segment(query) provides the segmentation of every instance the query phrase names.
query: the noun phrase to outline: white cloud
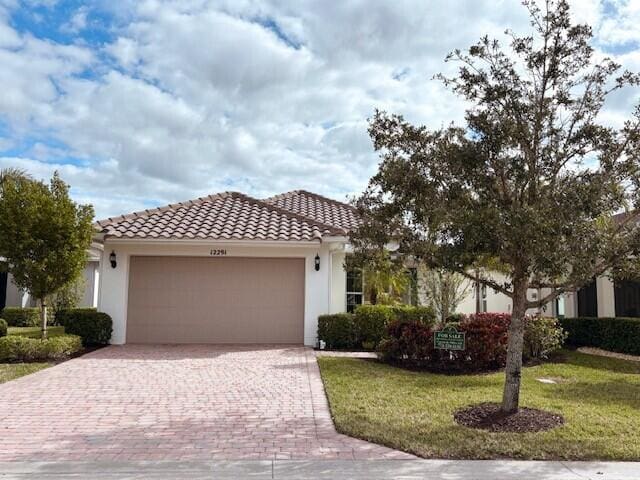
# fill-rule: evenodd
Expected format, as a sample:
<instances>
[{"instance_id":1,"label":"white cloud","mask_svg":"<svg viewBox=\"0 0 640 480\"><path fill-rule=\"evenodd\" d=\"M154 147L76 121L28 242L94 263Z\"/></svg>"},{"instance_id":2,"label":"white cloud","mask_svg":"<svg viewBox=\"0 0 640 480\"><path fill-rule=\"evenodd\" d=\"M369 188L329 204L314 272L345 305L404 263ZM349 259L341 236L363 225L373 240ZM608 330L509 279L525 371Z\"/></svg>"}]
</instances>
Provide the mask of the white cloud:
<instances>
[{"instance_id":1,"label":"white cloud","mask_svg":"<svg viewBox=\"0 0 640 480\"><path fill-rule=\"evenodd\" d=\"M615 16L609 16L602 21L598 32L598 39L603 43L607 45L624 45L635 42L640 42L640 3L636 0L613 0L611 4L615 11Z\"/></svg>"},{"instance_id":2,"label":"white cloud","mask_svg":"<svg viewBox=\"0 0 640 480\"><path fill-rule=\"evenodd\" d=\"M88 6L82 6L76 10L67 23L63 24L61 30L67 33L77 33L83 30L87 27L87 19L89 12Z\"/></svg>"},{"instance_id":3,"label":"white cloud","mask_svg":"<svg viewBox=\"0 0 640 480\"><path fill-rule=\"evenodd\" d=\"M67 31L80 32L77 45L61 45L16 32L0 6L0 86L0 120L8 124L11 138L0 138L0 148L11 148L30 135L54 138L53 147L47 142L36 143L19 157L0 158L0 166L17 164L39 176L49 177L56 168L72 186L75 197L95 204L98 216L113 215L159 203L183 200L217 191L237 189L260 197L300 187L339 198L362 189L378 163L366 131L367 121L376 107L403 114L411 121L436 128L462 119L464 105L431 77L439 71L452 71L456 66L442 63L447 51L468 46L485 33L500 37L506 25L524 33L530 30L525 9L516 0L440 0L432 3L419 0L358 0L334 3L275 0L124 0L120 2L101 2L117 18L111 28L116 38L102 46L89 48L81 33L90 29L86 7L73 13ZM594 22L606 41L614 41L598 0L581 1L574 18ZM607 114L614 118L621 118L631 97L626 93L616 98ZM630 64L636 61L630 54L620 60ZM91 76L80 75L89 68Z\"/></svg>"}]
</instances>

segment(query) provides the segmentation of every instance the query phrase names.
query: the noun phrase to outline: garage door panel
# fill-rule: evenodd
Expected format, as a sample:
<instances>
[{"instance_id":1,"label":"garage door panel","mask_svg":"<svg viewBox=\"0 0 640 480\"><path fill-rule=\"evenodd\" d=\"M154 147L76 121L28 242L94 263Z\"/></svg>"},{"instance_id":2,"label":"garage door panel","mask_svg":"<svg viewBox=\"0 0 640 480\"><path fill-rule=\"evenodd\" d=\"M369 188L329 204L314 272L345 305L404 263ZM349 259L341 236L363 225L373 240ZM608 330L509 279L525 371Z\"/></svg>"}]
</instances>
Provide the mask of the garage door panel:
<instances>
[{"instance_id":1,"label":"garage door panel","mask_svg":"<svg viewBox=\"0 0 640 480\"><path fill-rule=\"evenodd\" d=\"M291 258L230 258L162 257L134 257L130 260L128 317L127 322L127 342L134 343L303 343L304 292L304 260Z\"/></svg>"}]
</instances>

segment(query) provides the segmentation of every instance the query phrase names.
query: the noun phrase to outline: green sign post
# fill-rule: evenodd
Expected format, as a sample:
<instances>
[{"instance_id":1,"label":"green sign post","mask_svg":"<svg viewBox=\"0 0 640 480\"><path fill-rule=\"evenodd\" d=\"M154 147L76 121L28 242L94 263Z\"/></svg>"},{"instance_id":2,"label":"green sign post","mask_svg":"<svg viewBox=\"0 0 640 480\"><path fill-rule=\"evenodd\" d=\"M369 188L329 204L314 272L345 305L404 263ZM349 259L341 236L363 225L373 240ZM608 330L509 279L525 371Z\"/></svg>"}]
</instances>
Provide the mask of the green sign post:
<instances>
[{"instance_id":1,"label":"green sign post","mask_svg":"<svg viewBox=\"0 0 640 480\"><path fill-rule=\"evenodd\" d=\"M458 332L456 328L452 326L448 326L441 330L434 332L434 349L457 350L465 350L465 332Z\"/></svg>"}]
</instances>

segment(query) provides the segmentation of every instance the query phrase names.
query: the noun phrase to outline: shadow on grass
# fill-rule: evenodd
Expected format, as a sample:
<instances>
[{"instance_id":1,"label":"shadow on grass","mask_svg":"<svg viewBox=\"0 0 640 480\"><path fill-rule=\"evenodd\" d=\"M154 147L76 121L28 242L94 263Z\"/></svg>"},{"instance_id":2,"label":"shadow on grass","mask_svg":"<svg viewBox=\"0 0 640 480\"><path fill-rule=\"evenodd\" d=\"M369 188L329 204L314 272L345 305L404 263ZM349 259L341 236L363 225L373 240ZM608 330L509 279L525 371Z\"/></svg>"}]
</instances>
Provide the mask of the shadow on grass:
<instances>
[{"instance_id":1,"label":"shadow on grass","mask_svg":"<svg viewBox=\"0 0 640 480\"><path fill-rule=\"evenodd\" d=\"M580 352L568 350L565 350L554 356L547 365L563 364L599 370L605 370L611 372L629 374L640 374L640 362L634 362L626 360L586 354Z\"/></svg>"},{"instance_id":2,"label":"shadow on grass","mask_svg":"<svg viewBox=\"0 0 640 480\"><path fill-rule=\"evenodd\" d=\"M613 379L602 382L589 382L589 381L561 384L554 388L539 392L550 400L563 400L569 402L578 402L582 404L588 403L599 407L626 406L636 409L640 409L640 384L629 380L625 378Z\"/></svg>"}]
</instances>

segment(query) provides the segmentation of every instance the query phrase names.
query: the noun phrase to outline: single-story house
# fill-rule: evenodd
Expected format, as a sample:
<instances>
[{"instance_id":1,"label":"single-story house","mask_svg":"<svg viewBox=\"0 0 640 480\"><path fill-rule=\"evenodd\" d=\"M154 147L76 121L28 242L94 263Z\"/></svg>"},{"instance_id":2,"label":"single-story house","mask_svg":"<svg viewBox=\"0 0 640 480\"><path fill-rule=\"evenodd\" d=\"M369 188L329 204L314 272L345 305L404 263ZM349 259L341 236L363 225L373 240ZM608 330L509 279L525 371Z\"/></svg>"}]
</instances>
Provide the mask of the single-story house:
<instances>
[{"instance_id":1,"label":"single-story house","mask_svg":"<svg viewBox=\"0 0 640 480\"><path fill-rule=\"evenodd\" d=\"M260 200L235 192L227 192L96 222L99 233L95 238L103 244L100 278L99 309L111 315L113 322L112 343L288 343L312 345L316 344L317 320L320 314L345 311L347 307L347 277L344 266L348 232L359 223L354 207L305 191L294 191Z\"/></svg>"}]
</instances>

